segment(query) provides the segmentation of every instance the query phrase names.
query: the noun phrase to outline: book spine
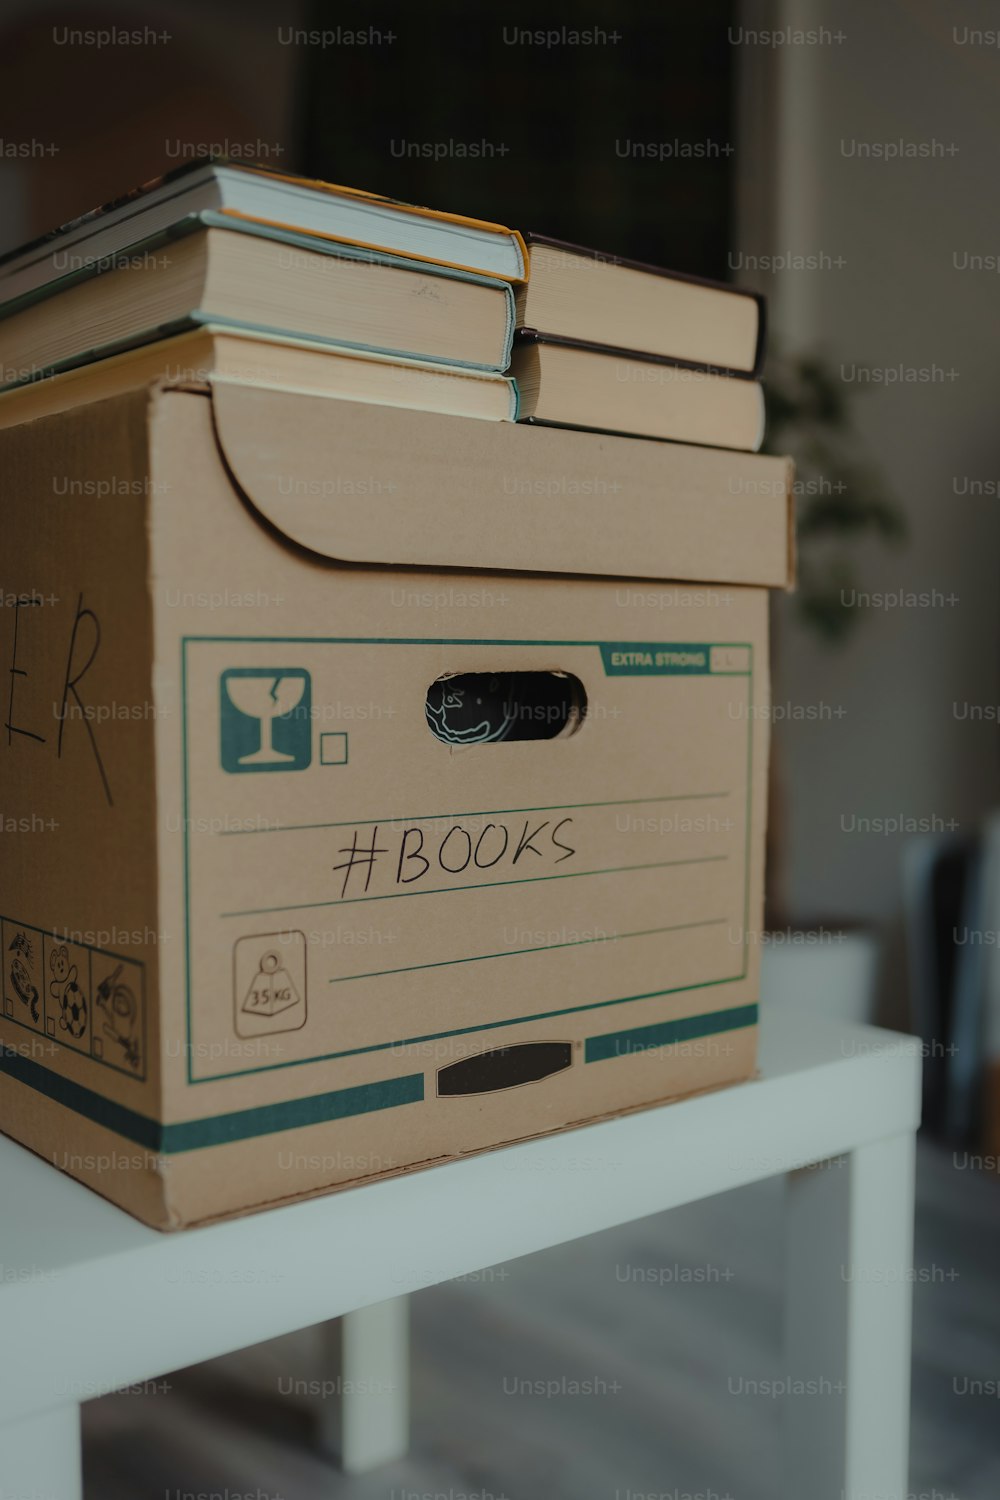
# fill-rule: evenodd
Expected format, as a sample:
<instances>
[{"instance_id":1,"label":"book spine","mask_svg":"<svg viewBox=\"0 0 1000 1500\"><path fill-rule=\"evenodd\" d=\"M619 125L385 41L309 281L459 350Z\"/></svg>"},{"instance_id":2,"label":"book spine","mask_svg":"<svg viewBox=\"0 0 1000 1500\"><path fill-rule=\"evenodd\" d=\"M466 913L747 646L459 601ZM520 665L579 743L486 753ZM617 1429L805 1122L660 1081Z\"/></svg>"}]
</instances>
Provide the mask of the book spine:
<instances>
[{"instance_id":1,"label":"book spine","mask_svg":"<svg viewBox=\"0 0 1000 1500\"><path fill-rule=\"evenodd\" d=\"M626 348L577 339L566 336L549 334L537 329L522 327L517 330L518 341L529 343L549 344L638 362L687 370L705 374L747 381L758 381L762 361L761 336L759 332L754 368L749 370L743 370Z\"/></svg>"}]
</instances>

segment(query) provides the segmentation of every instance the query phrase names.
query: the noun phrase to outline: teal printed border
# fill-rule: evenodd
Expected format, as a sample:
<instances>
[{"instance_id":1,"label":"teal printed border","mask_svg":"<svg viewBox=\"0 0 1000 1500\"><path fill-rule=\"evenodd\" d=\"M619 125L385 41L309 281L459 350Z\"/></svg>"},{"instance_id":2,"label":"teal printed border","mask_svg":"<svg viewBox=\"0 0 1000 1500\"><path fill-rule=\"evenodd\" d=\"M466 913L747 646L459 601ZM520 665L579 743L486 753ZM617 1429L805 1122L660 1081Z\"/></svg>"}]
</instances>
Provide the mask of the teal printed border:
<instances>
[{"instance_id":1,"label":"teal printed border","mask_svg":"<svg viewBox=\"0 0 1000 1500\"><path fill-rule=\"evenodd\" d=\"M675 1020L589 1037L585 1046L585 1063L593 1063L652 1049L664 1048L756 1025L758 1018L757 1003L712 1013L681 1018Z\"/></svg>"},{"instance_id":2,"label":"teal printed border","mask_svg":"<svg viewBox=\"0 0 1000 1500\"><path fill-rule=\"evenodd\" d=\"M49 1070L6 1044L0 1042L0 1072L130 1142L158 1155L177 1155L424 1101L424 1077L420 1073L282 1102L171 1124L161 1123ZM753 1026L757 1022L758 1006L751 1005L588 1039L585 1058L588 1063L647 1049Z\"/></svg>"},{"instance_id":3,"label":"teal printed border","mask_svg":"<svg viewBox=\"0 0 1000 1500\"><path fill-rule=\"evenodd\" d=\"M6 1044L0 1043L0 1072L129 1141L157 1154L179 1154L423 1101L425 1093L422 1073L323 1093L303 1098L165 1125L47 1069Z\"/></svg>"},{"instance_id":4,"label":"teal printed border","mask_svg":"<svg viewBox=\"0 0 1000 1500\"><path fill-rule=\"evenodd\" d=\"M190 1086L394 1049L457 1036L485 1032L529 1022L736 982L746 977L748 965L745 942L741 972L731 976L552 1010L366 1046L230 1072L193 1077L193 1020L191 999L189 749L187 716L188 704L188 647L200 644L225 645L389 645L399 647L417 645L570 647L597 648L606 667L608 649L706 651L738 647L747 650L750 667L744 672L723 671L712 673L710 664L702 675L744 676L748 679L746 820L744 870L744 935L749 922L752 795L753 720L749 710L753 700L754 651L750 642L664 642L622 643L582 640L480 639L476 638L288 637L185 636L181 638L181 703L185 962L185 994L187 1081Z\"/></svg>"}]
</instances>

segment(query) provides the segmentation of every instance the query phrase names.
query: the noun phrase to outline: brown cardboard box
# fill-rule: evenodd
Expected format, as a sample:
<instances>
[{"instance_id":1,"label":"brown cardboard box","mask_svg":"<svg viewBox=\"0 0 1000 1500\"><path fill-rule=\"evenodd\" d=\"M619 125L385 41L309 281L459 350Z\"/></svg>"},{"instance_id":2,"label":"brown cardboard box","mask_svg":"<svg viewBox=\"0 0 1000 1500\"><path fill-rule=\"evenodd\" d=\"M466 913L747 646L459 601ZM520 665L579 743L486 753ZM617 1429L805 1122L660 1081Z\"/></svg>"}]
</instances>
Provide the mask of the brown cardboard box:
<instances>
[{"instance_id":1,"label":"brown cardboard box","mask_svg":"<svg viewBox=\"0 0 1000 1500\"><path fill-rule=\"evenodd\" d=\"M9 679L3 740L1 1128L150 1223L172 1228L432 1162L745 1078L754 1070L767 752L767 591L790 581L788 470L783 460L409 412L219 382L209 390L150 388L0 432L6 517L0 644ZM556 738L442 743L424 712L431 683L453 674L541 674L560 694L574 678L587 699Z\"/></svg>"}]
</instances>

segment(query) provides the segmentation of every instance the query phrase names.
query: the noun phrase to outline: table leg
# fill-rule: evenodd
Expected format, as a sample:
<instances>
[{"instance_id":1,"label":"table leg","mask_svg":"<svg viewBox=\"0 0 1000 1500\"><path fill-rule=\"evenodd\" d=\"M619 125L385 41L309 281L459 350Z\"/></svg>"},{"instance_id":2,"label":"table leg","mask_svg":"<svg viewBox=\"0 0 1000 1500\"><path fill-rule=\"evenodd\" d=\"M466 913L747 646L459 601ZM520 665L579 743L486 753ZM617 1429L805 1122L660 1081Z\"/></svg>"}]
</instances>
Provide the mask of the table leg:
<instances>
[{"instance_id":1,"label":"table leg","mask_svg":"<svg viewBox=\"0 0 1000 1500\"><path fill-rule=\"evenodd\" d=\"M789 1382L784 1413L785 1495L792 1500L906 1500L908 1468L915 1137L908 1133L867 1145L846 1156L791 1174L788 1179L785 1374Z\"/></svg>"},{"instance_id":2,"label":"table leg","mask_svg":"<svg viewBox=\"0 0 1000 1500\"><path fill-rule=\"evenodd\" d=\"M405 1295L357 1310L328 1325L330 1362L336 1388L334 1399L323 1406L320 1419L322 1444L337 1455L342 1469L348 1473L362 1473L403 1456L409 1445L409 1301Z\"/></svg>"},{"instance_id":3,"label":"table leg","mask_svg":"<svg viewBox=\"0 0 1000 1500\"><path fill-rule=\"evenodd\" d=\"M7 1424L0 1424L0 1500L82 1500L82 1483L80 1433L80 1407L74 1404L51 1410Z\"/></svg>"}]
</instances>

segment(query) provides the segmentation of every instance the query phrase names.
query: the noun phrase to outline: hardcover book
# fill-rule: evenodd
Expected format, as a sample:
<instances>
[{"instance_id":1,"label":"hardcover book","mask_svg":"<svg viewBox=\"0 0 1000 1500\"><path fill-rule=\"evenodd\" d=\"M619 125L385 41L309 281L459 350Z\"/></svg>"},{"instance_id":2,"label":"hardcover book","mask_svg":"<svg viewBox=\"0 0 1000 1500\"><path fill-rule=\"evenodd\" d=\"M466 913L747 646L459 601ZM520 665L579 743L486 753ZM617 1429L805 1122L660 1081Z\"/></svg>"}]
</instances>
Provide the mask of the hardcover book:
<instances>
[{"instance_id":1,"label":"hardcover book","mask_svg":"<svg viewBox=\"0 0 1000 1500\"><path fill-rule=\"evenodd\" d=\"M529 274L528 284L517 291L517 320L519 326L607 347L613 350L651 355L751 376L759 373L764 352L765 304L761 296L724 284L674 272L534 234L528 234Z\"/></svg>"}]
</instances>

